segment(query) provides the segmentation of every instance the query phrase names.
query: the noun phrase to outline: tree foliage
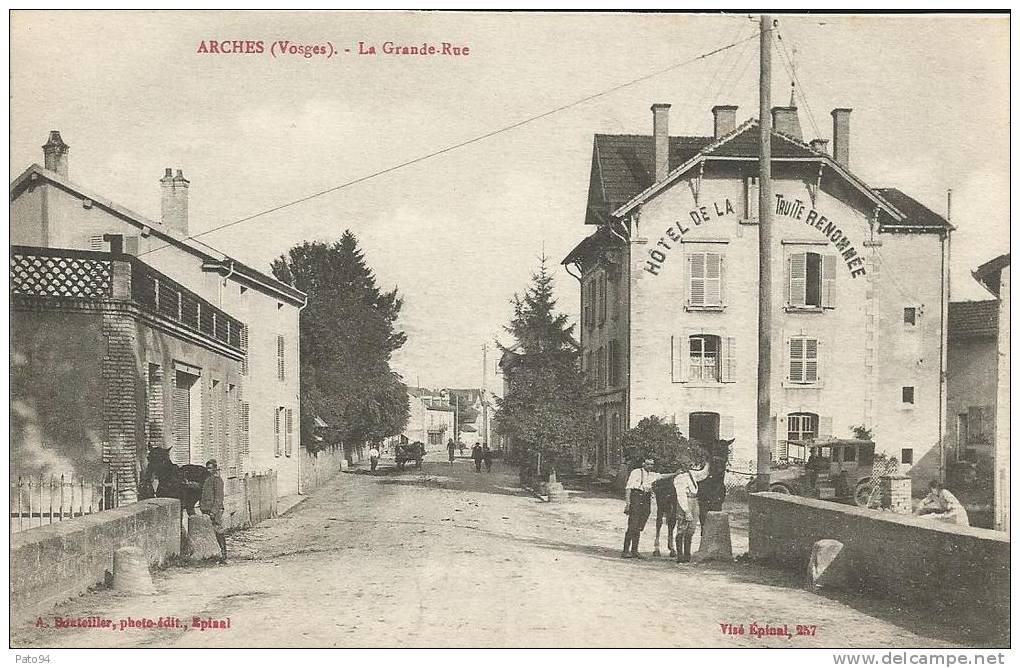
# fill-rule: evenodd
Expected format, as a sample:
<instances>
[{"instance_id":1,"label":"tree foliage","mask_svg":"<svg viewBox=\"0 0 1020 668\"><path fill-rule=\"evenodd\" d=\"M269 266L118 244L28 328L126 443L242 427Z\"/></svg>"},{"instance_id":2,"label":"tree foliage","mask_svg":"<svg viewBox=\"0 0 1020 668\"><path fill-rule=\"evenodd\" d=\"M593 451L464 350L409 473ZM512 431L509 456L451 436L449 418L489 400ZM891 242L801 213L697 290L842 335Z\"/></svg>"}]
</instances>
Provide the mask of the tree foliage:
<instances>
[{"instance_id":1,"label":"tree foliage","mask_svg":"<svg viewBox=\"0 0 1020 668\"><path fill-rule=\"evenodd\" d=\"M693 466L699 468L707 462L707 453L700 447L683 436L676 425L666 421L661 417L652 415L641 419L636 426L623 433L621 440L624 460L633 468L646 458L654 458L657 471L673 471L682 466Z\"/></svg>"},{"instance_id":2,"label":"tree foliage","mask_svg":"<svg viewBox=\"0 0 1020 668\"><path fill-rule=\"evenodd\" d=\"M276 278L308 294L308 306L301 312L300 327L302 425L302 438L305 443L311 443L312 420L317 416L324 420L338 439L348 444L359 444L399 434L407 424L409 411L405 385L389 365L391 354L405 343L406 335L395 326L403 302L395 288L387 293L380 290L353 233L348 230L335 243L305 242L272 262L272 271Z\"/></svg>"},{"instance_id":3,"label":"tree foliage","mask_svg":"<svg viewBox=\"0 0 1020 668\"><path fill-rule=\"evenodd\" d=\"M497 399L498 428L502 434L512 437L525 453L539 452L554 467L557 460L573 454L576 449L590 447L595 437L591 397L580 368L580 352L572 334L573 328L565 314L556 313L553 295L554 281L546 266L546 260L543 256L538 271L532 275L532 283L523 295L515 294L511 302L515 314L504 330L514 338L514 345L500 348L504 353L512 352L515 362L507 374L508 387L504 397Z\"/></svg>"}]
</instances>

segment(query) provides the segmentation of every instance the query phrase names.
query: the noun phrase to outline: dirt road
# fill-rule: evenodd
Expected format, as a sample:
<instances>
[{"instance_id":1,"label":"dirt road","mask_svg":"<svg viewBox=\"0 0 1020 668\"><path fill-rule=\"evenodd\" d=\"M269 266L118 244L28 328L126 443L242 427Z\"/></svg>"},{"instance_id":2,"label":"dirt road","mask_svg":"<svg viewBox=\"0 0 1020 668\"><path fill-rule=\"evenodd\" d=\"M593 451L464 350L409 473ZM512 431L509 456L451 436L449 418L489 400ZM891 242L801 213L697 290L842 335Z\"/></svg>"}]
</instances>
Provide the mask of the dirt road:
<instances>
[{"instance_id":1,"label":"dirt road","mask_svg":"<svg viewBox=\"0 0 1020 668\"><path fill-rule=\"evenodd\" d=\"M85 647L275 647L442 646L591 647L595 646L780 647L936 647L963 640L921 613L853 596L828 597L812 592L791 575L745 563L684 565L650 557L654 527L646 530L642 547L646 560L619 559L625 517L619 500L582 494L563 504L546 504L518 488L515 472L498 464L492 474L476 473L469 459L425 463L423 470L398 472L385 465L376 475L343 473L285 515L229 537L230 564L177 567L155 573L156 595L121 597L105 590L89 594L42 618L48 627L23 626L12 630L14 646ZM96 617L113 620L114 628L54 628L54 615L70 618ZM814 635L753 637L752 625L815 627ZM125 619L179 619L187 628L118 628ZM194 629L195 619L229 621L229 628ZM739 522L735 522L735 551L746 549ZM743 625L744 635L724 634L721 624Z\"/></svg>"}]
</instances>

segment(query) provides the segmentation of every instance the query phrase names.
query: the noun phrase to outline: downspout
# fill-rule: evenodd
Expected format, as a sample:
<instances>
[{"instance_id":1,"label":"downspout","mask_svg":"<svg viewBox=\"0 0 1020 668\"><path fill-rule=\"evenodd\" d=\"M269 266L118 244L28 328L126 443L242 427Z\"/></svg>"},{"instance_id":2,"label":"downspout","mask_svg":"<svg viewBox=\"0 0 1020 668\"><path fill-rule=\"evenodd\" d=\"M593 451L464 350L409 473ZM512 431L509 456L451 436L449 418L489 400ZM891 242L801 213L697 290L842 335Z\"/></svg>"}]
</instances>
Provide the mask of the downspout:
<instances>
[{"instance_id":1,"label":"downspout","mask_svg":"<svg viewBox=\"0 0 1020 668\"><path fill-rule=\"evenodd\" d=\"M300 314L303 309L307 307L308 303L308 296L306 293L304 297L304 303L298 308L299 319L298 354L298 370L297 374L298 390L297 395L300 403ZM298 469L298 495L304 494L303 483L303 459L304 455L299 453L301 449L299 446ZM301 420L301 412L299 407L298 421L299 425L299 439L301 432L300 428ZM304 449L307 453L307 448Z\"/></svg>"}]
</instances>

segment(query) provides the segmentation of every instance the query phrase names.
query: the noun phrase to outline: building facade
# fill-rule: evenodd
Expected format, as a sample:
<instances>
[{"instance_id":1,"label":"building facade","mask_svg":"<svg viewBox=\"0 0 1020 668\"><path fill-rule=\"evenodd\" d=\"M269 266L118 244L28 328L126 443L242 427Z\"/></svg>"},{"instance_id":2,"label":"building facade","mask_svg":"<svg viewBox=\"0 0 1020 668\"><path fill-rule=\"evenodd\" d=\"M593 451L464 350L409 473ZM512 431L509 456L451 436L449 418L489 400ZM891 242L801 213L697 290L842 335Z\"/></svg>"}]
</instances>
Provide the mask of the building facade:
<instances>
[{"instance_id":1,"label":"building facade","mask_svg":"<svg viewBox=\"0 0 1020 668\"><path fill-rule=\"evenodd\" d=\"M758 303L758 123L754 118L737 127L735 106L714 107L714 136L673 138L668 134L669 105L653 105L653 135L595 135L586 222L596 229L562 261L581 283L581 350L587 376L594 385L599 438L595 463L598 473L616 473L624 466L619 437L643 417L657 415L676 422L685 435L698 440L734 439L731 467L752 472L756 455ZM796 107L773 109L772 162L772 399L773 459L792 457L786 442L827 436L850 437L855 426L872 432L879 450L898 457L917 482L942 472L945 396L943 383L949 222L898 190L868 187L849 170L849 109L833 110L833 155L828 154L826 140L803 141Z\"/></svg>"},{"instance_id":2,"label":"building facade","mask_svg":"<svg viewBox=\"0 0 1020 668\"><path fill-rule=\"evenodd\" d=\"M948 316L947 413L947 457L950 474L957 468L958 474L951 478L957 492L968 507L972 524L1008 531L1009 522L1009 346L1010 258L1008 254L989 261L973 272L974 277L996 298L988 300L950 303Z\"/></svg>"},{"instance_id":3,"label":"building facade","mask_svg":"<svg viewBox=\"0 0 1020 668\"><path fill-rule=\"evenodd\" d=\"M132 370L96 380L96 362L76 357L82 366L66 370L79 380L65 390L92 387L107 393L114 387L144 399L146 415L139 417L134 443L170 443L175 463L201 463L214 456L220 459L228 489L240 475L275 470L279 495L298 493L301 484L298 314L306 301L305 294L188 237L188 180L168 169L160 181L162 218L157 223L73 183L69 177L69 148L55 130L44 147L44 167L33 163L10 186L11 245L46 250L105 254L133 269L125 274L114 272L113 277L128 276L129 286L121 296L144 312L154 311L177 323L181 332L213 332L212 341L220 341L219 357L211 357L192 348L177 348L139 330L138 338L146 344L135 348ZM98 437L106 449L107 437Z\"/></svg>"},{"instance_id":4,"label":"building facade","mask_svg":"<svg viewBox=\"0 0 1020 668\"><path fill-rule=\"evenodd\" d=\"M436 452L445 450L447 441L454 438L454 408L448 405L446 397L440 392L424 388L408 387L409 420L397 442L419 442L424 443L428 452Z\"/></svg>"}]
</instances>

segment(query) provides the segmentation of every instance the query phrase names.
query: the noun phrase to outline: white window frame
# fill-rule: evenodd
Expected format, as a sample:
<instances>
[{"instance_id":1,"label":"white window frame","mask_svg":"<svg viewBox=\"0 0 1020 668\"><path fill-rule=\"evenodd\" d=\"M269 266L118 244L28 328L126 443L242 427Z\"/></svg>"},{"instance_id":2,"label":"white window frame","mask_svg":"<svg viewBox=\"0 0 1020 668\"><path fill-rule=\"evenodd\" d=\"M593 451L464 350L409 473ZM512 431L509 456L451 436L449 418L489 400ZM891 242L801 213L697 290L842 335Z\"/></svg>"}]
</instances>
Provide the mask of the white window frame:
<instances>
[{"instance_id":1,"label":"white window frame","mask_svg":"<svg viewBox=\"0 0 1020 668\"><path fill-rule=\"evenodd\" d=\"M705 382L720 382L722 361L722 338L713 334L696 334L688 337L687 346L688 355L687 362L688 367L687 376L689 380ZM710 341L715 343L715 350L710 354L707 345ZM695 351L696 342L699 346L699 350ZM711 364L706 360L712 359Z\"/></svg>"},{"instance_id":2,"label":"white window frame","mask_svg":"<svg viewBox=\"0 0 1020 668\"><path fill-rule=\"evenodd\" d=\"M687 310L701 310L716 311L724 309L725 299L725 253L718 251L697 250L687 252L685 261L687 282L685 291L686 297L685 301ZM700 286L700 294L696 294L695 289ZM716 271L712 272L713 264Z\"/></svg>"},{"instance_id":3,"label":"white window frame","mask_svg":"<svg viewBox=\"0 0 1020 668\"><path fill-rule=\"evenodd\" d=\"M795 335L789 337L786 342L787 380L793 387L806 386L818 386L821 380L820 355L821 342L815 337L807 335ZM814 375L808 373L812 361L814 365ZM795 346L798 341L800 355L795 355ZM808 354L813 341L814 356ZM799 371L795 373L795 366L799 362Z\"/></svg>"}]
</instances>

